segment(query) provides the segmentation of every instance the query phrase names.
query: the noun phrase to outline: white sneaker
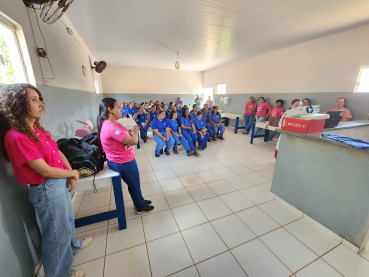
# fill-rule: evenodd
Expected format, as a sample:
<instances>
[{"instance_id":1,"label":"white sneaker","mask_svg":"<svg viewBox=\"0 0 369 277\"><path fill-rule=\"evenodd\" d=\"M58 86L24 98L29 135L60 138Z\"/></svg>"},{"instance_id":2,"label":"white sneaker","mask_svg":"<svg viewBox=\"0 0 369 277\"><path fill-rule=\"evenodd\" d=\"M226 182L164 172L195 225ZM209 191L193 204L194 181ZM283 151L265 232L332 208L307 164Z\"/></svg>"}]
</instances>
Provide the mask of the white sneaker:
<instances>
[{"instance_id":1,"label":"white sneaker","mask_svg":"<svg viewBox=\"0 0 369 277\"><path fill-rule=\"evenodd\" d=\"M84 271L79 270L75 270L71 276L72 277L84 277L85 273Z\"/></svg>"},{"instance_id":2,"label":"white sneaker","mask_svg":"<svg viewBox=\"0 0 369 277\"><path fill-rule=\"evenodd\" d=\"M81 250L87 247L91 244L93 240L92 237L88 237L83 239L82 238L82 242L83 242L81 247L80 250Z\"/></svg>"}]
</instances>

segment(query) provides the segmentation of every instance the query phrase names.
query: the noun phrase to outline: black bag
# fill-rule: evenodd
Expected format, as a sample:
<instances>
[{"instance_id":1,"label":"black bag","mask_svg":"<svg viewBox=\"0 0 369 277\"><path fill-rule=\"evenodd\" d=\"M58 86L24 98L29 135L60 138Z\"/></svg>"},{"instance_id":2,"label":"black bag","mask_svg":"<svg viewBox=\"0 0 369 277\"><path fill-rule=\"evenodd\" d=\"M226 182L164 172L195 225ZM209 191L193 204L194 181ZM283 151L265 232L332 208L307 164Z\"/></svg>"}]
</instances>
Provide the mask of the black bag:
<instances>
[{"instance_id":1,"label":"black bag","mask_svg":"<svg viewBox=\"0 0 369 277\"><path fill-rule=\"evenodd\" d=\"M80 177L85 177L89 176L94 175L100 171L104 168L104 163L106 159L104 152L100 148L95 145L91 145L88 143L78 139L72 138L67 139L61 139L57 141L58 149L64 154L68 160L72 168L79 172Z\"/></svg>"},{"instance_id":2,"label":"black bag","mask_svg":"<svg viewBox=\"0 0 369 277\"><path fill-rule=\"evenodd\" d=\"M89 145L93 145L98 146L98 143L97 132L92 132L91 134L84 136L81 140L81 142L85 142L89 144Z\"/></svg>"}]
</instances>

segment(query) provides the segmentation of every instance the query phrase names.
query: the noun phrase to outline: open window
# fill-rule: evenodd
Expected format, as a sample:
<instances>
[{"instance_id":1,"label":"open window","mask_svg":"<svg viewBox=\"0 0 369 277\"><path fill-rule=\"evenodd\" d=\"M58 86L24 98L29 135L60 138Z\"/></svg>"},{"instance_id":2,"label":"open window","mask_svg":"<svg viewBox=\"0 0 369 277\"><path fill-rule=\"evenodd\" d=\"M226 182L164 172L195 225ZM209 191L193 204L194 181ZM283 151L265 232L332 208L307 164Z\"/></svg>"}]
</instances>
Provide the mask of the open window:
<instances>
[{"instance_id":1,"label":"open window","mask_svg":"<svg viewBox=\"0 0 369 277\"><path fill-rule=\"evenodd\" d=\"M369 65L367 65L361 67L355 88L354 93L369 93Z\"/></svg>"},{"instance_id":2,"label":"open window","mask_svg":"<svg viewBox=\"0 0 369 277\"><path fill-rule=\"evenodd\" d=\"M97 80L95 78L94 80L95 90L96 94L100 94L99 84Z\"/></svg>"},{"instance_id":3,"label":"open window","mask_svg":"<svg viewBox=\"0 0 369 277\"><path fill-rule=\"evenodd\" d=\"M217 84L216 88L217 90L217 94L226 94L226 84Z\"/></svg>"}]
</instances>

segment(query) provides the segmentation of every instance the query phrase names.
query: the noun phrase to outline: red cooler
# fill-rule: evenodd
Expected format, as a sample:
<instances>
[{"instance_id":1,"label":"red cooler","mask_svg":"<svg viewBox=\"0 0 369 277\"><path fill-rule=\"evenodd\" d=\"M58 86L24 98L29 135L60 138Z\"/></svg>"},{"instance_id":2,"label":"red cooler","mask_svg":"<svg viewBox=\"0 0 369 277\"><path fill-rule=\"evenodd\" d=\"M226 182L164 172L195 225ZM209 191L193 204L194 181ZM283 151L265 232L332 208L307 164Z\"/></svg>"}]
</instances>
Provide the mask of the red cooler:
<instances>
[{"instance_id":1,"label":"red cooler","mask_svg":"<svg viewBox=\"0 0 369 277\"><path fill-rule=\"evenodd\" d=\"M304 119L296 118L284 117L282 121L282 124L281 129L296 132L303 133L318 132L323 130L325 123L325 119L308 120Z\"/></svg>"}]
</instances>

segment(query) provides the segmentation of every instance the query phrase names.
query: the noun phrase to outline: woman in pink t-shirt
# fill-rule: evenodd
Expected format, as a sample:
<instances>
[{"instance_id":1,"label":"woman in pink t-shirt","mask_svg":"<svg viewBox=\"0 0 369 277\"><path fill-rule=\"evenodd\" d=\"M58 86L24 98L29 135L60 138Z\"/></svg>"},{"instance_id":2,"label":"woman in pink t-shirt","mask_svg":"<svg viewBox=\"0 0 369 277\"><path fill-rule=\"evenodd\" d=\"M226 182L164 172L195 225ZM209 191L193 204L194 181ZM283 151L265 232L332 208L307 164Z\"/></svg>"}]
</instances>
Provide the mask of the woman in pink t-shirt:
<instances>
[{"instance_id":1,"label":"woman in pink t-shirt","mask_svg":"<svg viewBox=\"0 0 369 277\"><path fill-rule=\"evenodd\" d=\"M256 122L261 122L265 121L269 117L271 110L271 106L267 103L265 101L264 97L260 97L259 100L260 104L257 108L256 118ZM260 131L261 130L257 127L256 126L254 135L258 135Z\"/></svg>"},{"instance_id":2,"label":"woman in pink t-shirt","mask_svg":"<svg viewBox=\"0 0 369 277\"><path fill-rule=\"evenodd\" d=\"M74 216L70 193L76 187L79 174L77 170L73 170L65 156L59 151L56 143L48 132L40 125L40 119L46 112L45 105L41 92L30 84L14 84L2 88L0 96L0 138L1 152L3 159L11 164L18 183L22 185L30 184L29 193L29 200L33 205L40 220L38 221L42 236L41 245L41 255L46 276L75 277L80 277L84 275L83 271L73 270L73 255L93 242L91 238L80 240L74 240L75 232ZM13 233L18 230L9 230Z\"/></svg>"},{"instance_id":3,"label":"woman in pink t-shirt","mask_svg":"<svg viewBox=\"0 0 369 277\"><path fill-rule=\"evenodd\" d=\"M139 126L134 126L130 132L118 122L116 121L122 117L118 101L113 98L105 98L101 100L99 107L99 113L97 117L97 121L98 141L106 153L107 161L109 168L114 171L120 173L122 180L126 183L134 205L136 208L136 213L139 214L152 211L155 207L150 205L152 202L143 198L140 186L140 179L139 172L135 158L135 150L134 145L138 144L138 136Z\"/></svg>"},{"instance_id":4,"label":"woman in pink t-shirt","mask_svg":"<svg viewBox=\"0 0 369 277\"><path fill-rule=\"evenodd\" d=\"M342 122L345 121L350 121L348 120L352 119L352 115L350 111L350 110L345 108L346 104L346 99L341 97L336 100L336 106L337 107L328 109L325 113L326 114L330 111L344 111L343 115L340 121Z\"/></svg>"},{"instance_id":5,"label":"woman in pink t-shirt","mask_svg":"<svg viewBox=\"0 0 369 277\"><path fill-rule=\"evenodd\" d=\"M276 118L280 119L282 116L284 112L284 109L282 107L284 103L284 101L280 99L279 98L276 102L276 107L271 110L270 117L272 118ZM272 140L276 132L271 130L269 140Z\"/></svg>"},{"instance_id":6,"label":"woman in pink t-shirt","mask_svg":"<svg viewBox=\"0 0 369 277\"><path fill-rule=\"evenodd\" d=\"M254 119L254 113L256 109L256 104L254 101L254 97L251 96L248 103L246 103L245 108L244 116L245 126L245 130L244 128L243 134L248 134L249 132L249 130L253 123Z\"/></svg>"}]
</instances>

